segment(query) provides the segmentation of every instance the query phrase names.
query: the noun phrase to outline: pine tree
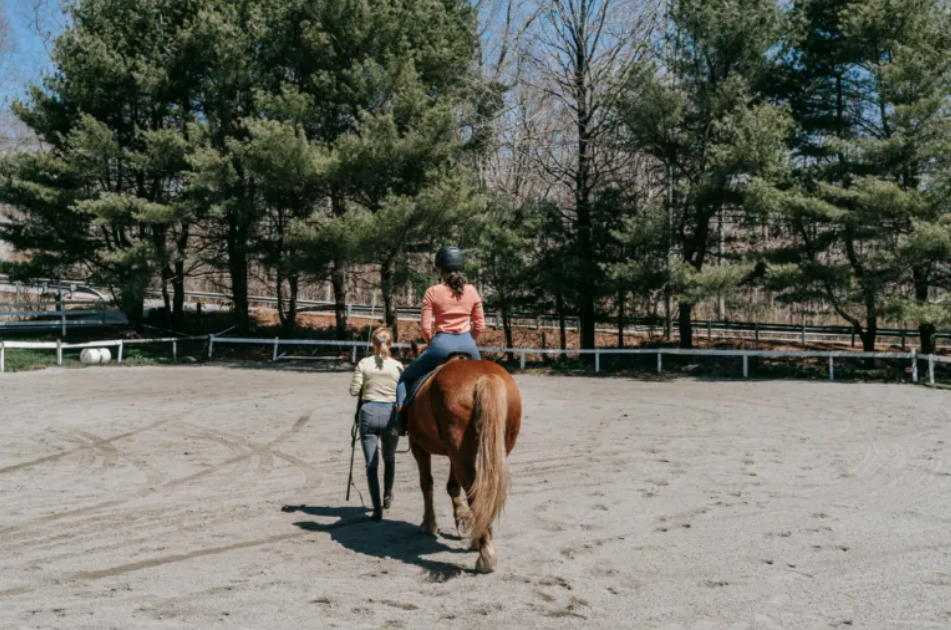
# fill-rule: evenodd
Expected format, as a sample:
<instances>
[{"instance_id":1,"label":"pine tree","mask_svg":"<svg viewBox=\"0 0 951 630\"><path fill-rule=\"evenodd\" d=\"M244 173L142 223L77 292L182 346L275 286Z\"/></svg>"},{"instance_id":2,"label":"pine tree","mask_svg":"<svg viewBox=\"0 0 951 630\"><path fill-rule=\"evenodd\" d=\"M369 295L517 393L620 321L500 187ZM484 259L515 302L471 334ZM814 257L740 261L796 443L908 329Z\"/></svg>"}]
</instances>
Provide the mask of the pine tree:
<instances>
[{"instance_id":1,"label":"pine tree","mask_svg":"<svg viewBox=\"0 0 951 630\"><path fill-rule=\"evenodd\" d=\"M437 162L459 157L452 152L436 157L436 145L446 141L439 135L458 131L461 122L445 112L470 110L467 93L473 90L471 66L475 45L472 7L458 0L396 2L392 0L291 0L274 4L261 17L258 99L265 116L299 125L308 141L324 146L332 161L322 194L328 201L330 218L351 226L361 225L361 219L346 219L348 212L377 212L396 198L413 197L447 170ZM346 331L346 269L356 261L344 256L361 248L331 246L336 253L329 266L335 294L338 336ZM308 249L308 269L325 268L324 255L313 250L329 243L315 232L321 227L336 233L332 224L321 219L297 231L297 238L314 238ZM400 282L393 274L403 263L398 255L363 255L384 266L385 297L389 301ZM388 319L395 327L395 305L389 304Z\"/></svg>"},{"instance_id":2,"label":"pine tree","mask_svg":"<svg viewBox=\"0 0 951 630\"><path fill-rule=\"evenodd\" d=\"M805 0L794 4L784 92L797 121L792 168L784 187L757 184L756 204L771 211L794 241L772 253L768 281L773 288L787 291L786 299L794 301L817 299L827 303L856 330L866 351L874 351L880 321L886 313L920 320L923 350L932 351L936 317L928 302L933 288L948 277L940 271L948 260L941 244L945 207L941 183L948 173L946 156L950 129L946 99L950 90L948 58L949 15L939 0L890 1ZM902 285L911 285L913 297L903 296Z\"/></svg>"},{"instance_id":3,"label":"pine tree","mask_svg":"<svg viewBox=\"0 0 951 630\"><path fill-rule=\"evenodd\" d=\"M670 51L664 63L653 60L631 66L626 91L618 107L630 152L651 157L669 193L666 210L669 214L667 236L674 257L668 265L667 281L679 297L679 329L681 345L688 348L693 344L692 309L699 300L721 293L746 277L747 267L722 265L711 271L707 268L715 236L713 222L722 211L742 209L745 183L755 176L770 177L779 170L787 155L784 142L788 127L786 111L766 101L763 86L771 68L768 56L780 39L780 14L773 0L681 0L672 4L665 41Z\"/></svg>"},{"instance_id":4,"label":"pine tree","mask_svg":"<svg viewBox=\"0 0 951 630\"><path fill-rule=\"evenodd\" d=\"M13 266L13 273L49 275L87 270L94 280L113 286L119 303L134 323L141 324L146 290L156 270L160 274L167 305L171 306L166 287L171 280L175 289L174 311L180 316L184 302L184 260L188 243L189 207L182 198L186 157L191 149L186 130L192 119L187 96L193 87L189 76L169 72L169 67L187 68L194 44L189 26L197 16L198 3L152 0L134 5L113 0L90 0L73 6L70 26L56 41L53 56L57 69L41 85L32 88L28 101L14 106L19 117L50 149L43 156L13 155L2 168L7 176L0 190L0 198L16 208L13 224L4 229L4 237L28 257L26 264ZM45 233L50 229L59 236L50 240Z\"/></svg>"}]
</instances>

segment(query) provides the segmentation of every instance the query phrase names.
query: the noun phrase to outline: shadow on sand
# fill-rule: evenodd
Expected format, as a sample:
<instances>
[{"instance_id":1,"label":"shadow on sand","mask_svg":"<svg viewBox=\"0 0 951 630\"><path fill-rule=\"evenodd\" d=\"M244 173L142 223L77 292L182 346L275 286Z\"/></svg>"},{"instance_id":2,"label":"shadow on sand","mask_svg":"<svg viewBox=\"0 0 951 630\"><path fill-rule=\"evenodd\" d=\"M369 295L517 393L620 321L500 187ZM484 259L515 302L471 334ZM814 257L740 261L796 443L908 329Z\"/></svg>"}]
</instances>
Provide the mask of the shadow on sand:
<instances>
[{"instance_id":1,"label":"shadow on sand","mask_svg":"<svg viewBox=\"0 0 951 630\"><path fill-rule=\"evenodd\" d=\"M429 582L444 582L466 574L474 574L475 570L454 564L425 558L427 556L440 553L467 554L467 549L445 545L440 539L459 541L457 536L432 537L419 533L417 526L403 521L385 520L381 522L374 522L369 519L365 509L353 507L320 507L303 505L293 506L289 505L282 508L284 513L300 513L312 516L340 519L333 523L325 524L309 521L301 521L293 524L306 531L330 534L331 539L352 551L376 558L394 559L422 568Z\"/></svg>"}]
</instances>

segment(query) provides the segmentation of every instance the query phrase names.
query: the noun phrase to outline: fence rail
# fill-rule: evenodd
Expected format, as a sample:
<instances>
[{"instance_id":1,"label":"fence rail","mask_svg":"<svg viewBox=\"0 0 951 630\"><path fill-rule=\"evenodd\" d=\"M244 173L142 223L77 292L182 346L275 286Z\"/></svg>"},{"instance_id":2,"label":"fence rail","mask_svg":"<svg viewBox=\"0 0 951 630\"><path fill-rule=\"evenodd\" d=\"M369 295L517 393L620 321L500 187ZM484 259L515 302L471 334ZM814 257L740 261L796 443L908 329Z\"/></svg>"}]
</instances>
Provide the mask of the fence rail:
<instances>
[{"instance_id":1,"label":"fence rail","mask_svg":"<svg viewBox=\"0 0 951 630\"><path fill-rule=\"evenodd\" d=\"M828 360L830 380L834 380L835 359L874 359L910 361L913 382L919 382L919 361L927 361L929 368L929 383L935 384L934 369L936 364L951 364L951 357L932 355L919 355L914 349L910 352L800 351L746 350L721 350L662 348L619 349L609 348L583 350L579 349L541 349L482 347L480 352L518 355L520 369L525 370L528 355L593 355L595 359L595 373L601 373L600 356L625 355L655 355L657 359L657 372L663 374L663 356L727 357L742 358L744 379L749 377L749 358L823 358ZM356 363L358 348L369 350L371 344L364 341L302 340L276 338L272 339L222 337L211 335L208 339L208 359L213 359L215 345L231 344L272 346L273 350L272 361L282 358L279 353L281 346L314 346L351 348L351 362ZM394 344L393 348L407 348L410 344Z\"/></svg>"},{"instance_id":2,"label":"fence rail","mask_svg":"<svg viewBox=\"0 0 951 630\"><path fill-rule=\"evenodd\" d=\"M928 379L932 386L935 382L935 365L940 364L951 364L951 357L932 355L920 355L914 350L908 352L795 351L751 350L721 350L662 348L643 348L631 349L603 348L586 350L578 349L538 349L491 347L482 347L481 352L518 355L520 368L525 370L527 355L593 355L595 359L595 373L601 373L601 356L656 355L658 373L663 373L663 356L725 357L742 358L744 378L749 378L749 358L824 358L828 360L830 380L834 380L835 359L873 359L910 361L913 382L919 382L919 362L926 361L928 366ZM177 359L177 343L185 341L208 341L208 360L213 358L215 345L260 345L273 347L272 361L280 359L279 351L282 346L313 346L351 348L351 362L356 362L359 348L368 349L373 345L364 341L241 338L210 335L147 339L109 340L81 343L0 341L0 374L5 371L5 350L12 349L54 350L57 354L57 365L62 365L63 351L103 347L118 347L117 362L121 364L124 346L163 343L172 343L173 359ZM404 349L411 346L404 343L393 347Z\"/></svg>"},{"instance_id":3,"label":"fence rail","mask_svg":"<svg viewBox=\"0 0 951 630\"><path fill-rule=\"evenodd\" d=\"M59 330L66 337L69 327L84 327L103 326L109 323L117 323L115 312L111 312L101 300L97 301L61 300L51 302L14 302L0 303L0 309L20 309L18 310L0 310L0 331L7 329L50 329ZM69 309L68 306L92 306L96 308ZM24 320L19 318L31 318Z\"/></svg>"},{"instance_id":4,"label":"fence rail","mask_svg":"<svg viewBox=\"0 0 951 630\"><path fill-rule=\"evenodd\" d=\"M117 363L121 364L125 346L156 344L162 344L171 343L173 361L177 361L178 343L186 341L205 341L211 339L207 336L184 336L178 337L143 339L109 340L69 344L61 341L49 342L0 341L0 374L5 373L5 351L10 349L47 350L55 351L57 365L62 367L64 351L91 348L117 347Z\"/></svg>"}]
</instances>

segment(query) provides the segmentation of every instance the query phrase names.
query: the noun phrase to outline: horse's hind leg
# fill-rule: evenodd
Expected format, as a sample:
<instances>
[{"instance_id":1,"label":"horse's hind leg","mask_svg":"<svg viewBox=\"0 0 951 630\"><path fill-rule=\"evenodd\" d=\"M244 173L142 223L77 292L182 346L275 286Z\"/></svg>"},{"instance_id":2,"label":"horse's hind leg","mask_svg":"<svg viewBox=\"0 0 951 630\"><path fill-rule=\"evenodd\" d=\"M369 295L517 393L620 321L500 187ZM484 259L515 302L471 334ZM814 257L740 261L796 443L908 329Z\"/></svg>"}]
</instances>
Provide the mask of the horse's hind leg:
<instances>
[{"instance_id":1,"label":"horse's hind leg","mask_svg":"<svg viewBox=\"0 0 951 630\"><path fill-rule=\"evenodd\" d=\"M452 463L450 474L447 484L447 491L452 501L453 507L454 518L458 534L462 537L465 537L468 530L468 520L470 515L468 507L462 495L462 487L457 477L456 465Z\"/></svg>"},{"instance_id":2,"label":"horse's hind leg","mask_svg":"<svg viewBox=\"0 0 951 630\"><path fill-rule=\"evenodd\" d=\"M493 542L493 529L490 525L485 535L478 539L472 539L472 548L479 550L479 557L476 563L476 571L480 573L490 573L495 571L497 564L497 558ZM472 491L470 486L468 492L470 508L474 509L473 507L479 500L478 494Z\"/></svg>"},{"instance_id":3,"label":"horse's hind leg","mask_svg":"<svg viewBox=\"0 0 951 630\"><path fill-rule=\"evenodd\" d=\"M434 483L431 468L431 455L411 442L412 450L418 466L420 482L420 486L423 494L425 508L424 509L424 518L420 528L421 532L432 535L436 535L438 530L437 525L433 502Z\"/></svg>"},{"instance_id":4,"label":"horse's hind leg","mask_svg":"<svg viewBox=\"0 0 951 630\"><path fill-rule=\"evenodd\" d=\"M496 570L497 562L497 558L493 542L493 529L491 526L486 535L478 541L479 558L476 563L476 570L481 573L490 573Z\"/></svg>"},{"instance_id":5,"label":"horse's hind leg","mask_svg":"<svg viewBox=\"0 0 951 630\"><path fill-rule=\"evenodd\" d=\"M481 573L492 573L497 567L497 558L493 542L493 531L491 527L483 537L471 541L473 550L479 550L479 557L476 564L476 570ZM478 495L472 489L475 477L474 465L459 464L453 463L453 470L460 486L466 490L470 510L476 504L479 499Z\"/></svg>"}]
</instances>

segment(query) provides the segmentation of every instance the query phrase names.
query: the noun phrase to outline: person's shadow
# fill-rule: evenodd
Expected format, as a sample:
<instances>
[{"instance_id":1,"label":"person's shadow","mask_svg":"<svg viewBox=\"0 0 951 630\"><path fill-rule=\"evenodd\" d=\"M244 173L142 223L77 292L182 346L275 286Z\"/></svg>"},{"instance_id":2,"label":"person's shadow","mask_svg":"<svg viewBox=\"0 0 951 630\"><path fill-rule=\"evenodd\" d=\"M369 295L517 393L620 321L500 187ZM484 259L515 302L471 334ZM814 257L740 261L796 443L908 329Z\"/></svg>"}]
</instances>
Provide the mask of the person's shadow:
<instances>
[{"instance_id":1,"label":"person's shadow","mask_svg":"<svg viewBox=\"0 0 951 630\"><path fill-rule=\"evenodd\" d=\"M468 549L447 546L436 537L420 534L416 525L402 521L385 520L381 522L374 522L368 519L365 508L349 507L322 507L302 505L295 506L287 505L281 509L286 513L302 513L307 515L340 519L333 523L323 524L312 521L301 521L293 524L299 528L310 532L329 533L332 540L353 551L373 557L394 559L420 567L427 573L427 580L434 582L444 582L464 574L472 574L475 570L440 561L428 559L424 556L441 553L467 554ZM455 536L443 536L451 540L460 540Z\"/></svg>"}]
</instances>

